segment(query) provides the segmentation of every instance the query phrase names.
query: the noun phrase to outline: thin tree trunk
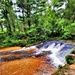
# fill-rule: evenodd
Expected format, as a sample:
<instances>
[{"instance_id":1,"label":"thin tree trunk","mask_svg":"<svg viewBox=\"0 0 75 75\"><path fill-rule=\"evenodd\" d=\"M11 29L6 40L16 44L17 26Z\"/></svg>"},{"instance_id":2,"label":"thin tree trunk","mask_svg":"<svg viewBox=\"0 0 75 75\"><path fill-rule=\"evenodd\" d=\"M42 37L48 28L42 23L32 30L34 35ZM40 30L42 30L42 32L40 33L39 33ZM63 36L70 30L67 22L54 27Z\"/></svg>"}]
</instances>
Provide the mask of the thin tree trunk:
<instances>
[{"instance_id":1,"label":"thin tree trunk","mask_svg":"<svg viewBox=\"0 0 75 75\"><path fill-rule=\"evenodd\" d=\"M30 15L30 9L31 11L30 6L31 5L27 5L27 12L28 24L29 28L31 26ZM28 4L30 1L28 0Z\"/></svg>"},{"instance_id":2,"label":"thin tree trunk","mask_svg":"<svg viewBox=\"0 0 75 75\"><path fill-rule=\"evenodd\" d=\"M4 13L3 13L6 20L7 26L7 31L9 36L12 35L12 31L11 26L9 20L7 13L8 14L7 8L5 11L4 9Z\"/></svg>"},{"instance_id":3,"label":"thin tree trunk","mask_svg":"<svg viewBox=\"0 0 75 75\"><path fill-rule=\"evenodd\" d=\"M22 9L23 19L23 26L24 32L26 29L25 28L25 24L24 13L24 9Z\"/></svg>"},{"instance_id":4,"label":"thin tree trunk","mask_svg":"<svg viewBox=\"0 0 75 75\"><path fill-rule=\"evenodd\" d=\"M11 34L12 36L12 31L11 26L7 17L7 23L8 21L7 29L9 37Z\"/></svg>"},{"instance_id":5,"label":"thin tree trunk","mask_svg":"<svg viewBox=\"0 0 75 75\"><path fill-rule=\"evenodd\" d=\"M3 32L3 27L1 21L0 24L2 32Z\"/></svg>"},{"instance_id":6,"label":"thin tree trunk","mask_svg":"<svg viewBox=\"0 0 75 75\"><path fill-rule=\"evenodd\" d=\"M16 28L13 22L13 30L15 33L16 30Z\"/></svg>"},{"instance_id":7,"label":"thin tree trunk","mask_svg":"<svg viewBox=\"0 0 75 75\"><path fill-rule=\"evenodd\" d=\"M15 33L16 29L15 24L13 20L12 21L13 30Z\"/></svg>"},{"instance_id":8,"label":"thin tree trunk","mask_svg":"<svg viewBox=\"0 0 75 75\"><path fill-rule=\"evenodd\" d=\"M30 28L31 24L31 21L29 19L28 21L28 25Z\"/></svg>"}]
</instances>

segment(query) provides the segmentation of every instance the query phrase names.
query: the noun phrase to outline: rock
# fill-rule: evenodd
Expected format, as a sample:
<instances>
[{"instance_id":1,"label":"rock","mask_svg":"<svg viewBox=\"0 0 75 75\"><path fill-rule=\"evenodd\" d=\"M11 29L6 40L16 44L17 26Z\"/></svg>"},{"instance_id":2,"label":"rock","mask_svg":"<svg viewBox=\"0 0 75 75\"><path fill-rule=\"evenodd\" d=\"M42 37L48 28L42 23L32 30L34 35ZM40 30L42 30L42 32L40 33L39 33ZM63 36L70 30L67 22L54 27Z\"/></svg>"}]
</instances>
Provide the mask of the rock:
<instances>
[{"instance_id":1,"label":"rock","mask_svg":"<svg viewBox=\"0 0 75 75\"><path fill-rule=\"evenodd\" d=\"M6 61L10 61L18 59L28 58L29 57L34 57L32 58L36 57L40 57L51 53L50 51L44 51L41 53L36 55L36 52L37 48L33 47L27 47L29 48L25 48L25 50L18 50L10 51L0 52L1 61L0 62Z\"/></svg>"},{"instance_id":2,"label":"rock","mask_svg":"<svg viewBox=\"0 0 75 75\"><path fill-rule=\"evenodd\" d=\"M35 54L35 57L43 56L48 54L52 54L51 53L50 51L43 51L43 52L39 54Z\"/></svg>"},{"instance_id":3,"label":"rock","mask_svg":"<svg viewBox=\"0 0 75 75\"><path fill-rule=\"evenodd\" d=\"M75 69L75 64L71 65L70 64L70 69Z\"/></svg>"}]
</instances>

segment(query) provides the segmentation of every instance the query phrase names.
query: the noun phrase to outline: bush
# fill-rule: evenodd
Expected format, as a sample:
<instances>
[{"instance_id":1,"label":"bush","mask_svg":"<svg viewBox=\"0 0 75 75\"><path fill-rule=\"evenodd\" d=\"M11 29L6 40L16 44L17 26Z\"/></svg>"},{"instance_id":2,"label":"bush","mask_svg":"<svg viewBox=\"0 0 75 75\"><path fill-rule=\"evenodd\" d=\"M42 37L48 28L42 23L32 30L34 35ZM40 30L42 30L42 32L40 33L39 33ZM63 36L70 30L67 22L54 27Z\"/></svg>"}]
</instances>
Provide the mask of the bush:
<instances>
[{"instance_id":1,"label":"bush","mask_svg":"<svg viewBox=\"0 0 75 75\"><path fill-rule=\"evenodd\" d=\"M14 39L23 39L27 37L25 32L16 32L12 34L14 35L10 36Z\"/></svg>"},{"instance_id":2,"label":"bush","mask_svg":"<svg viewBox=\"0 0 75 75\"><path fill-rule=\"evenodd\" d=\"M71 54L75 54L75 50L74 49L71 53Z\"/></svg>"},{"instance_id":3,"label":"bush","mask_svg":"<svg viewBox=\"0 0 75 75\"><path fill-rule=\"evenodd\" d=\"M12 46L25 46L27 42L26 41L22 39L23 40L14 39L10 37L5 37L7 38L3 41L2 45L5 47Z\"/></svg>"},{"instance_id":4,"label":"bush","mask_svg":"<svg viewBox=\"0 0 75 75\"><path fill-rule=\"evenodd\" d=\"M75 23L71 23L70 25L66 26L65 25L64 32L64 33L62 37L66 39L75 39L74 36L75 38Z\"/></svg>"},{"instance_id":5,"label":"bush","mask_svg":"<svg viewBox=\"0 0 75 75\"><path fill-rule=\"evenodd\" d=\"M0 32L0 47L1 47L4 39L6 38L7 34L8 33Z\"/></svg>"},{"instance_id":6,"label":"bush","mask_svg":"<svg viewBox=\"0 0 75 75\"><path fill-rule=\"evenodd\" d=\"M72 64L75 63L75 58L70 55L67 55L66 58L66 60L68 64Z\"/></svg>"},{"instance_id":7,"label":"bush","mask_svg":"<svg viewBox=\"0 0 75 75\"><path fill-rule=\"evenodd\" d=\"M59 64L58 69L61 69L62 67L62 65L60 65Z\"/></svg>"}]
</instances>

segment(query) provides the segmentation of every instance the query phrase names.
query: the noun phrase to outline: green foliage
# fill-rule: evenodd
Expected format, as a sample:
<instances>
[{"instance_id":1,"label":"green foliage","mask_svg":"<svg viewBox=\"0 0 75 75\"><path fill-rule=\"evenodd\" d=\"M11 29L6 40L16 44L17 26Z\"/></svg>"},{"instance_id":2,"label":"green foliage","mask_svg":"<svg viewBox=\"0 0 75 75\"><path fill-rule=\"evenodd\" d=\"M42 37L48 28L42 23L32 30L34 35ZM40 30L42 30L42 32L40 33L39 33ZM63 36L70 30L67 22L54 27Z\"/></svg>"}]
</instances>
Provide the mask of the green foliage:
<instances>
[{"instance_id":1,"label":"green foliage","mask_svg":"<svg viewBox=\"0 0 75 75\"><path fill-rule=\"evenodd\" d=\"M5 38L7 35L6 33L2 32L0 32L0 44L2 47L2 43Z\"/></svg>"},{"instance_id":2,"label":"green foliage","mask_svg":"<svg viewBox=\"0 0 75 75\"><path fill-rule=\"evenodd\" d=\"M66 58L66 60L68 64L72 64L75 63L75 57L71 56L72 55L67 55Z\"/></svg>"},{"instance_id":3,"label":"green foliage","mask_svg":"<svg viewBox=\"0 0 75 75\"><path fill-rule=\"evenodd\" d=\"M75 38L75 23L72 23L70 24L66 26L65 25L63 37L66 39L75 39L74 36Z\"/></svg>"},{"instance_id":4,"label":"green foliage","mask_svg":"<svg viewBox=\"0 0 75 75\"><path fill-rule=\"evenodd\" d=\"M11 37L6 37L6 38L3 42L3 44L2 42L3 47L14 46L25 46L27 42L26 41L22 39L23 40L19 40L14 38L14 39Z\"/></svg>"},{"instance_id":5,"label":"green foliage","mask_svg":"<svg viewBox=\"0 0 75 75\"><path fill-rule=\"evenodd\" d=\"M60 65L59 64L58 69L61 69L62 67L62 65Z\"/></svg>"},{"instance_id":6,"label":"green foliage","mask_svg":"<svg viewBox=\"0 0 75 75\"><path fill-rule=\"evenodd\" d=\"M74 12L75 6L75 1L73 0L67 0L67 3L66 0L52 0L51 4L49 3L45 0L26 0L20 1L22 0L17 0L17 2L13 4L11 0L1 0L0 3L0 13L1 11L0 16L0 46L15 46L20 45L18 46L23 46L27 44L31 44L41 41L50 40L50 38L63 39L70 39L75 40L75 20L74 22L75 18L75 14ZM12 5L16 5L14 4L18 5L18 8L19 6L21 10L22 14L21 12L22 15L17 16L16 13L20 11L20 10L13 9ZM63 8L60 7L64 4L65 4L65 7Z\"/></svg>"},{"instance_id":7,"label":"green foliage","mask_svg":"<svg viewBox=\"0 0 75 75\"><path fill-rule=\"evenodd\" d=\"M75 54L75 50L74 49L71 53L71 54Z\"/></svg>"},{"instance_id":8,"label":"green foliage","mask_svg":"<svg viewBox=\"0 0 75 75\"><path fill-rule=\"evenodd\" d=\"M15 39L25 39L27 37L25 33L26 32L17 32L13 33L11 37Z\"/></svg>"}]
</instances>

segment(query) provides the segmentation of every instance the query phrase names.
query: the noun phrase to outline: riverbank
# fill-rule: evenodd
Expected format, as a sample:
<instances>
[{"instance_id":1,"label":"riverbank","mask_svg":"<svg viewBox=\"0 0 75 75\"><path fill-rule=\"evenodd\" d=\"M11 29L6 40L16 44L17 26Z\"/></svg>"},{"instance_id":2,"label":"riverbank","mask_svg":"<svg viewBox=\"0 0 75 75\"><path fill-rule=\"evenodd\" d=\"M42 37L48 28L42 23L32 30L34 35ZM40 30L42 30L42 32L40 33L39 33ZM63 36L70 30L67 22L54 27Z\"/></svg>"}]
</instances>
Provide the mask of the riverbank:
<instances>
[{"instance_id":1,"label":"riverbank","mask_svg":"<svg viewBox=\"0 0 75 75\"><path fill-rule=\"evenodd\" d=\"M61 68L53 74L51 75L75 75L75 63L71 65L67 64L63 67Z\"/></svg>"}]
</instances>

